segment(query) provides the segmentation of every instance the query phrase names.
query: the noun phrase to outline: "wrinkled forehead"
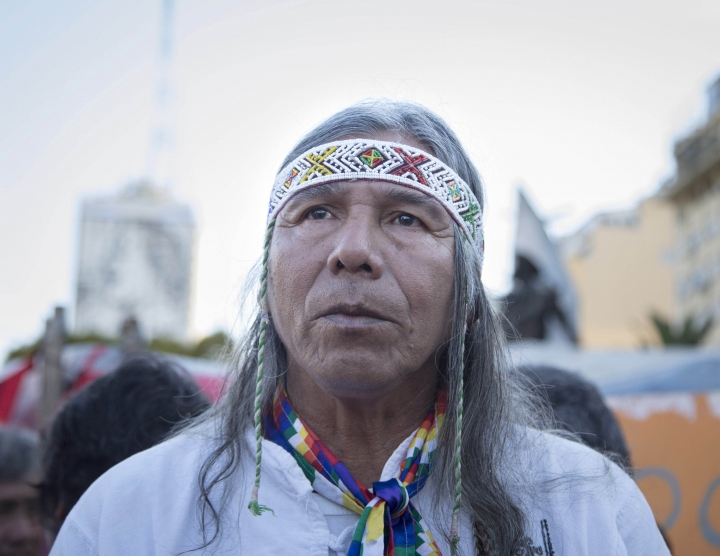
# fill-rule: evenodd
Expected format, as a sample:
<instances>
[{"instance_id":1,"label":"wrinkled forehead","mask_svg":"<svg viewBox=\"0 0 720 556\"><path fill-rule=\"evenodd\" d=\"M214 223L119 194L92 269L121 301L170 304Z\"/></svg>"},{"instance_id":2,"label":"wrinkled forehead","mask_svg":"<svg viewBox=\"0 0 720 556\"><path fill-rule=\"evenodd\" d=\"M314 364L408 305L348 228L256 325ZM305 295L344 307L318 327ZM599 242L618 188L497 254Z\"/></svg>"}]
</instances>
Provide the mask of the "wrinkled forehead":
<instances>
[{"instance_id":1,"label":"wrinkled forehead","mask_svg":"<svg viewBox=\"0 0 720 556\"><path fill-rule=\"evenodd\" d=\"M472 190L453 169L432 155L414 146L367 138L360 138L335 141L311 148L291 162L279 173L273 186L269 207L268 222L272 222L294 196L319 187L340 182L349 188L357 181L380 181L395 184L399 187L385 189L407 190L408 198L428 198L441 206L456 223L468 240L482 252L483 247L481 207Z\"/></svg>"}]
</instances>

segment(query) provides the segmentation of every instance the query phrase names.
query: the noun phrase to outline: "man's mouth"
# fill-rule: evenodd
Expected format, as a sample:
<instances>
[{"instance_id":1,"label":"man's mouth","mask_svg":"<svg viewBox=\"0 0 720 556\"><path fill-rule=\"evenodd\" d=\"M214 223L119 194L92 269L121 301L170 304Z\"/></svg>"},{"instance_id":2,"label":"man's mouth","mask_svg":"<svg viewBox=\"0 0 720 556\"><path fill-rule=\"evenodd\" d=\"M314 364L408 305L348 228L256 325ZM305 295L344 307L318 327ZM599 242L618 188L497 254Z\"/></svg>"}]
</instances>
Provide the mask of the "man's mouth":
<instances>
[{"instance_id":1,"label":"man's mouth","mask_svg":"<svg viewBox=\"0 0 720 556\"><path fill-rule=\"evenodd\" d=\"M391 322L390 318L381 312L363 305L342 304L338 304L328 308L321 313L320 318L326 319L336 325L351 328L358 328L372 326L385 322Z\"/></svg>"}]
</instances>

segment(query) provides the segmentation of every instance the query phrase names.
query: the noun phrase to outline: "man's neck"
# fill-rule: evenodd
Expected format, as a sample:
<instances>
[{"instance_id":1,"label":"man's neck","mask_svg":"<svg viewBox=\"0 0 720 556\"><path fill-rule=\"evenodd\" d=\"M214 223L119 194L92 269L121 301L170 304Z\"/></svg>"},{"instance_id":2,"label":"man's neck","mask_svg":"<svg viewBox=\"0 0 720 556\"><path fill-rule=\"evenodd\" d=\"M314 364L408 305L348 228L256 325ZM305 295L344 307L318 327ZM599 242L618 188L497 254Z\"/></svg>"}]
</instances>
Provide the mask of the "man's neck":
<instances>
[{"instance_id":1,"label":"man's neck","mask_svg":"<svg viewBox=\"0 0 720 556\"><path fill-rule=\"evenodd\" d=\"M368 487L379 480L386 462L397 448L422 422L433 405L436 397L437 382L436 371L419 370L416 376L386 393L369 399L338 397L329 394L320 388L307 373L291 368L287 376L287 389L291 404L303 421L345 465L354 477Z\"/></svg>"}]
</instances>

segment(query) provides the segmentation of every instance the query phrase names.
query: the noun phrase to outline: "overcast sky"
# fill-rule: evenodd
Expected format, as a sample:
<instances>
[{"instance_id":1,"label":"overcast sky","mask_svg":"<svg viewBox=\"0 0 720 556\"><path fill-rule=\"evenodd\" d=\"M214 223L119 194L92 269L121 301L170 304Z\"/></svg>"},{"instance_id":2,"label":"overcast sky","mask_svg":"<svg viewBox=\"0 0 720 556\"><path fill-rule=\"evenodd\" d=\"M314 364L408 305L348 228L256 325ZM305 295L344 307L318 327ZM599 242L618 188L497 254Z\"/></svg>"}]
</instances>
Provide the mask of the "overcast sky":
<instances>
[{"instance_id":1,"label":"overcast sky","mask_svg":"<svg viewBox=\"0 0 720 556\"><path fill-rule=\"evenodd\" d=\"M374 96L420 101L439 113L457 131L485 178L488 193L485 282L495 292L508 285L516 186L522 184L555 233L570 232L596 211L631 206L637 199L652 193L672 170L672 141L701 121L705 108L705 88L720 71L720 3L716 0L651 1L511 0L500 1L346 0L177 0L175 65L176 101L175 196L193 205L198 225L191 331L198 336L233 324L239 285L260 251L267 196L277 167L295 141L321 119L359 99ZM5 0L0 3L0 352L37 336L54 304L74 305L76 242L79 201L90 194L110 193L145 172L154 106L153 93L160 22L160 0Z\"/></svg>"}]
</instances>

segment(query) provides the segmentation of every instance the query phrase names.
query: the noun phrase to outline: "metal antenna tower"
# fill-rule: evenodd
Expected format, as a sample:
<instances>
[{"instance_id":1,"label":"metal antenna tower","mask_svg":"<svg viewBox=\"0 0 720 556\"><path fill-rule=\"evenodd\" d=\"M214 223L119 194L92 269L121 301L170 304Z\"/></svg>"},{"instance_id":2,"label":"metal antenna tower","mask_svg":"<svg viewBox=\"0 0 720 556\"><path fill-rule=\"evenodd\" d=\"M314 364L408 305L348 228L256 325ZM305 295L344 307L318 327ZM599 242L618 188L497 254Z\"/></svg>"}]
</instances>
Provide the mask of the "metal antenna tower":
<instances>
[{"instance_id":1,"label":"metal antenna tower","mask_svg":"<svg viewBox=\"0 0 720 556\"><path fill-rule=\"evenodd\" d=\"M146 166L146 175L155 185L168 188L172 185L175 139L175 108L176 94L174 82L174 32L175 4L174 0L162 0L161 31L156 69L155 100L154 120L151 135Z\"/></svg>"}]
</instances>

